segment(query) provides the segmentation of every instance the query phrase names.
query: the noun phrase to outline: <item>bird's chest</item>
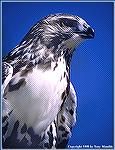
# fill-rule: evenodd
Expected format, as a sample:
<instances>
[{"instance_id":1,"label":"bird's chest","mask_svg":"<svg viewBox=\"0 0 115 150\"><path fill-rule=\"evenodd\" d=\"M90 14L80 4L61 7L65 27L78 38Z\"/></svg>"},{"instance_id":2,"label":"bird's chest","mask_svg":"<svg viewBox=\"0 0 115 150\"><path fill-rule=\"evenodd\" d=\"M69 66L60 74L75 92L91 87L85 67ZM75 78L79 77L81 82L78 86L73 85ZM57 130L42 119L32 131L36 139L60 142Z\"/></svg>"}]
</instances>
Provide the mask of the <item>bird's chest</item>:
<instances>
[{"instance_id":1,"label":"bird's chest","mask_svg":"<svg viewBox=\"0 0 115 150\"><path fill-rule=\"evenodd\" d=\"M14 87L22 78L24 82L20 88L13 91L8 92L7 97L7 98L10 102L11 107L14 111L14 117L19 120L26 123L28 126L32 126L34 128L35 132L39 132L39 133L43 130L54 120L56 116L59 111L60 107L63 102L64 98L64 92L66 91L67 87L67 77L66 66L64 61L60 61L60 63L56 62L58 63L53 62L51 65L51 69L46 70L42 69L40 69L36 66L27 76L23 77L23 78L18 75L17 79L15 74L14 78L14 82L12 83L12 87L14 83Z\"/></svg>"}]
</instances>

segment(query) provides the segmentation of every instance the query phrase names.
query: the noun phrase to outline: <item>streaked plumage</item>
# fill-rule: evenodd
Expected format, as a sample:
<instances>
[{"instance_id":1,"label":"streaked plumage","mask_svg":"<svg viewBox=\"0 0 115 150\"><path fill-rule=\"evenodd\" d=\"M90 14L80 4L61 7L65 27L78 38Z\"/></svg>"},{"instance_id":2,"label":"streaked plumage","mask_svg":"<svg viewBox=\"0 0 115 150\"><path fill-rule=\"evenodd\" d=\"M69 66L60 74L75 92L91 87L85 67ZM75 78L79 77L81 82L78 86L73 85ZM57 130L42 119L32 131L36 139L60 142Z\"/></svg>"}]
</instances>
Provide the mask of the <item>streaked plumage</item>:
<instances>
[{"instance_id":1,"label":"streaked plumage","mask_svg":"<svg viewBox=\"0 0 115 150\"><path fill-rule=\"evenodd\" d=\"M79 45L85 38L94 38L94 32L88 24L82 19L80 17L66 14L57 14L53 15L49 15L41 20L31 28L24 38L3 60L3 85L2 89L3 97L3 148L65 148L70 137L72 128L75 123L76 117L76 100L77 102L75 91L71 82L70 81L70 64L73 52L75 47Z\"/></svg>"}]
</instances>

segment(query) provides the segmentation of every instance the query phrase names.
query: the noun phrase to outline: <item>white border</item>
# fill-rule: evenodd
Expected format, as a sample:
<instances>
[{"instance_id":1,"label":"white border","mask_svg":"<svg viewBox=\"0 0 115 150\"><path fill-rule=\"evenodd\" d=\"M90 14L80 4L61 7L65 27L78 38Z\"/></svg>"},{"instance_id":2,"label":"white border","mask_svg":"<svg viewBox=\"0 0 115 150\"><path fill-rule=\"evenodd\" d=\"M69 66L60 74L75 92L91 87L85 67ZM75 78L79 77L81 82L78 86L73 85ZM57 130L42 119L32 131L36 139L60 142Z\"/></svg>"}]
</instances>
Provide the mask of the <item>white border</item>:
<instances>
[{"instance_id":1,"label":"white border","mask_svg":"<svg viewBox=\"0 0 115 150\"><path fill-rule=\"evenodd\" d=\"M4 0L4 1L1 0L0 3L0 8L1 6L0 11L1 9L0 14L1 17L0 22L1 20L0 24L1 22L0 26L1 24L0 29L0 38L1 36L0 43L0 49L1 47L0 56L1 60L0 61L0 67L2 68L2 3L7 2L28 2L26 3L30 2L28 3L33 2L31 3L36 2L77 2L75 3L80 2L92 2L90 3L97 2L106 2L110 3L112 2L114 6L113 11L114 19L113 17L114 21L114 30L113 28L114 32L114 38L113 36L114 43L113 47L114 49L113 54L114 52L113 65L114 68L113 73L114 73L114 72L115 68L115 59L114 61L115 55L115 1L113 0L107 1L109 0L100 0L102 1L98 0L96 1L90 0L92 1L79 0L73 1L75 0L69 1L71 0L60 1L62 0L56 0L56 1L54 0L50 1L52 0L47 1L49 0L38 1L40 0L36 1L38 0L34 1L36 0L33 1L29 0L31 1L22 0L18 1L20 0L15 1L11 0L13 1ZM1 104L0 102L1 106L0 104L1 108L1 112L0 117L1 115L0 122L1 120L0 125L1 125L0 132L1 132L0 136L1 140L0 139L1 150L2 150L2 93L1 95ZM112 149L105 149L107 150L115 150L115 131L113 128L114 132L114 135L113 140L114 140L113 144L114 148ZM114 109L115 107L115 88L113 87L114 89L114 94L113 92L114 96L113 96L114 98ZM2 84L2 70L0 72L0 80ZM115 74L114 74L113 74L113 79L114 84L113 86L115 85ZM114 125L115 123L115 110L114 112ZM84 150L93 150L93 149L81 149ZM6 150L14 150L12 149L3 149ZM26 149L22 149L20 150L24 150ZM98 150L99 149L95 149L94 150ZM31 150L33 149L28 149ZM104 149L100 149L103 150L104 150ZM0 89L1 90L1 86ZM41 150L43 150L42 148ZM0 92L1 93L3 92ZM113 127L114 129L114 126Z\"/></svg>"}]
</instances>

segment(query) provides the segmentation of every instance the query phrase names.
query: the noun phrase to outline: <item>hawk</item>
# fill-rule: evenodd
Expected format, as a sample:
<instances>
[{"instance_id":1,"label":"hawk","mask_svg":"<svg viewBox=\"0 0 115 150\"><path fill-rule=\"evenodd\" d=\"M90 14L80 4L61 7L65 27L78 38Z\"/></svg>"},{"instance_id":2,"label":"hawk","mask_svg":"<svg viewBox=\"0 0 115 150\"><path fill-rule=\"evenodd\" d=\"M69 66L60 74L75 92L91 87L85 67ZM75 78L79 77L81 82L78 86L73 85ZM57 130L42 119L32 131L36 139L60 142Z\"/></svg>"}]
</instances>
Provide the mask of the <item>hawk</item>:
<instances>
[{"instance_id":1,"label":"hawk","mask_svg":"<svg viewBox=\"0 0 115 150\"><path fill-rule=\"evenodd\" d=\"M77 16L66 14L54 14L43 18L32 27L22 40L7 56L3 58L2 69L2 86L3 104L2 115L3 121L2 132L2 142L3 148L65 148L71 135L72 128L76 121L76 110L77 100L75 91L73 86L70 80L70 64L73 53L75 49L80 43L86 39L94 38L94 31L84 20Z\"/></svg>"}]
</instances>

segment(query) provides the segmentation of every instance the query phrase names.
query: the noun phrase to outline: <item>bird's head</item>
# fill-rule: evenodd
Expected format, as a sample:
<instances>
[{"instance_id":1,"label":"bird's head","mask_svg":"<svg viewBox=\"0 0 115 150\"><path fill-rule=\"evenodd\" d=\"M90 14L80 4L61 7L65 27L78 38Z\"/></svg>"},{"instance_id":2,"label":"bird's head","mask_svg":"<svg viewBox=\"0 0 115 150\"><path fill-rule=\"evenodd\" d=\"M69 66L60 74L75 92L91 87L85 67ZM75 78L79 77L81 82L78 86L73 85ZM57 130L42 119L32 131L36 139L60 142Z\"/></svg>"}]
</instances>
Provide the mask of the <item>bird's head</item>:
<instances>
[{"instance_id":1,"label":"bird's head","mask_svg":"<svg viewBox=\"0 0 115 150\"><path fill-rule=\"evenodd\" d=\"M12 52L11 50L10 57L7 58L13 59L15 57L22 56L21 59L23 59L25 61L30 60L28 61L35 59L36 64L40 62L38 61L46 62L52 59L50 56L54 58L54 57L58 58L60 55L64 55L66 53L67 55L70 54L72 55L73 50L84 40L87 39L94 38L94 31L84 20L77 16L66 14L53 14L55 15L50 15L42 19L37 23L33 26L20 43Z\"/></svg>"},{"instance_id":2,"label":"bird's head","mask_svg":"<svg viewBox=\"0 0 115 150\"><path fill-rule=\"evenodd\" d=\"M60 48L59 47L63 46L66 48L70 49L74 49L80 43L85 39L95 38L94 37L94 30L82 19L80 17L66 14L56 14L54 15L50 15L41 20L39 24L39 28L41 31L41 42L49 48L49 49L53 47L54 51L56 48L56 50Z\"/></svg>"},{"instance_id":3,"label":"bird's head","mask_svg":"<svg viewBox=\"0 0 115 150\"><path fill-rule=\"evenodd\" d=\"M74 48L80 44L84 39L87 39L94 38L94 30L82 19L80 17L66 14L53 14L55 15L50 15L42 19L30 29L29 33L27 34L21 43L23 43L23 41L33 41L34 48L38 46L39 48L39 44L40 44L46 47L47 51L55 53L56 55L64 52L61 51L64 50L69 50L68 52L72 53Z\"/></svg>"}]
</instances>

